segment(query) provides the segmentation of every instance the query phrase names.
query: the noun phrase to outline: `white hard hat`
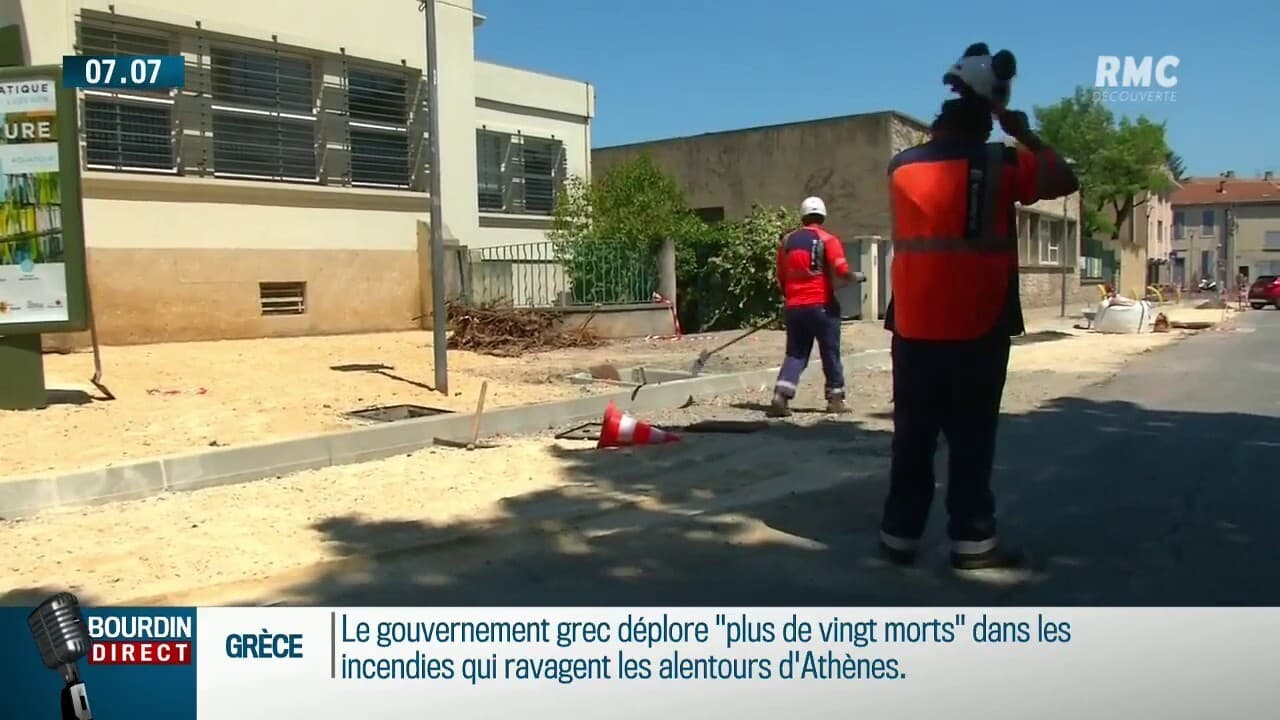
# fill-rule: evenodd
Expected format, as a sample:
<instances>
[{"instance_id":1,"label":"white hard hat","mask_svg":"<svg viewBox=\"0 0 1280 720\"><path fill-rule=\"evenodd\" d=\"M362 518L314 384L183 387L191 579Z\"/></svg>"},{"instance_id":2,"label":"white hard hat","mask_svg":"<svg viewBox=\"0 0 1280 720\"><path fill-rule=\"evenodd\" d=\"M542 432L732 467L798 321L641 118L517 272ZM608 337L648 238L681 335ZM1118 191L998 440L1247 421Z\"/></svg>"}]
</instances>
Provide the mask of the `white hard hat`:
<instances>
[{"instance_id":1,"label":"white hard hat","mask_svg":"<svg viewBox=\"0 0 1280 720\"><path fill-rule=\"evenodd\" d=\"M803 200L800 207L802 217L810 215L817 215L825 218L827 215L825 204L821 198L815 196L811 196Z\"/></svg>"}]
</instances>

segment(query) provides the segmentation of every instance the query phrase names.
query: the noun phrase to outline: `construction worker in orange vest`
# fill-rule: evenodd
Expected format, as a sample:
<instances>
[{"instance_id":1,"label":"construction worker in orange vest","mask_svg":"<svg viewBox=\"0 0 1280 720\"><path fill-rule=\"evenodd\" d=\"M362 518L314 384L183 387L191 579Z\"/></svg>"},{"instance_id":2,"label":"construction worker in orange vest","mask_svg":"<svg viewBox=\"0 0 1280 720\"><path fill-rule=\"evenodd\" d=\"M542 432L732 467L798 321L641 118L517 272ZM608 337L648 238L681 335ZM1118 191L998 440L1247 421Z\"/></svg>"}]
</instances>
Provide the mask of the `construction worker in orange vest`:
<instances>
[{"instance_id":1,"label":"construction worker in orange vest","mask_svg":"<svg viewBox=\"0 0 1280 720\"><path fill-rule=\"evenodd\" d=\"M1007 50L992 55L985 44L974 44L943 78L959 96L944 102L927 142L898 153L889 166L893 250L891 299L884 326L892 332L894 419L890 487L881 522L880 550L896 564L910 564L916 557L934 492L934 458L939 432L946 437L949 451L947 499L952 566L959 570L1016 567L1025 559L1021 551L997 541L994 498L991 483L999 413L1012 337L1025 333L1018 291L1017 206L1075 193L1079 183L1069 166L1031 130L1026 114L1007 109L1016 60ZM989 142L994 118L1018 146Z\"/></svg>"},{"instance_id":2,"label":"construction worker in orange vest","mask_svg":"<svg viewBox=\"0 0 1280 720\"><path fill-rule=\"evenodd\" d=\"M801 376L807 366L815 341L818 346L825 382L825 393L828 413L846 412L844 378L840 347L841 313L835 293L836 288L855 279L856 275L851 270L840 239L822 227L828 213L822 198L810 196L801 202L802 226L782 237L777 253L777 283L784 297L786 341L785 357L776 381L772 401L765 414L771 417L785 417L790 415L789 403L795 396Z\"/></svg>"}]
</instances>

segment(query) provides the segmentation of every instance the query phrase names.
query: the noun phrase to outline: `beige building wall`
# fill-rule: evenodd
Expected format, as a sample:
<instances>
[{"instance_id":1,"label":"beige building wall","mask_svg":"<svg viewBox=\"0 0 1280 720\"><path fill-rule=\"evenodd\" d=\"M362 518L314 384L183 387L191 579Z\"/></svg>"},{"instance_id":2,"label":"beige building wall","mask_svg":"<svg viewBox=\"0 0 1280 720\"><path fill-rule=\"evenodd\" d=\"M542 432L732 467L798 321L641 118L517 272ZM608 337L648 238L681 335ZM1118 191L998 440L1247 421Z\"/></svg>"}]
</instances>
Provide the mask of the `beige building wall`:
<instances>
[{"instance_id":1,"label":"beige building wall","mask_svg":"<svg viewBox=\"0 0 1280 720\"><path fill-rule=\"evenodd\" d=\"M1080 266L1081 239L1079 217L1079 194L1072 194L1065 198L1041 201L1018 209L1018 224L1020 296L1023 306L1028 308L1066 305L1068 312L1075 312L1081 304L1095 299L1096 293L1089 286L1081 287L1079 270Z\"/></svg>"},{"instance_id":2,"label":"beige building wall","mask_svg":"<svg viewBox=\"0 0 1280 720\"><path fill-rule=\"evenodd\" d=\"M798 123L731 131L594 150L592 162L597 173L606 171L610 166L645 153L681 183L692 208L722 207L727 218L745 217L753 204L796 207L806 195L819 195L825 200L828 211L827 227L842 237L890 234L886 170L895 148L903 149L925 134L926 126L906 116L888 111Z\"/></svg>"},{"instance_id":3,"label":"beige building wall","mask_svg":"<svg viewBox=\"0 0 1280 720\"><path fill-rule=\"evenodd\" d=\"M1173 283L1171 256L1174 249L1174 210L1169 195L1146 193L1137 200L1130 216L1119 226L1119 240L1113 241L1110 237L1102 238L1103 247L1114 252L1119 263L1118 291L1123 294L1141 296L1148 285Z\"/></svg>"},{"instance_id":4,"label":"beige building wall","mask_svg":"<svg viewBox=\"0 0 1280 720\"><path fill-rule=\"evenodd\" d=\"M591 172L590 123L595 114L594 88L588 83L553 77L487 62L476 62L476 127L500 132L561 140L565 145L567 175L588 178ZM544 242L551 221L547 216L505 214L480 212L478 230L467 244L474 249L517 244L524 245ZM521 254L535 253L540 249L530 247L512 251Z\"/></svg>"},{"instance_id":5,"label":"beige building wall","mask_svg":"<svg viewBox=\"0 0 1280 720\"><path fill-rule=\"evenodd\" d=\"M107 173L89 173L84 179L86 239L97 323L102 340L110 344L354 332L415 327L412 318L420 313L415 225L421 213L422 198L413 192L399 196L384 192L180 178L160 180ZM306 282L306 314L264 317L259 304L259 283Z\"/></svg>"},{"instance_id":6,"label":"beige building wall","mask_svg":"<svg viewBox=\"0 0 1280 720\"><path fill-rule=\"evenodd\" d=\"M87 170L83 181L89 273L100 338L106 344L385 330L419 327L422 322L425 260L419 252L417 224L429 217L424 175L409 189L377 189L163 174ZM239 47L280 48L307 54L330 85L343 81L335 65L344 60L419 76L426 64L425 21L416 1L366 0L355 12L321 12L312 0L152 0L142 3L101 0L0 0L0 25L17 22L27 38L30 63L54 64L75 51L83 12L183 33L194 33ZM469 0L437 0L443 229L446 239L466 245L494 244L541 237L541 229L482 228L478 209L476 129L486 122L537 134L553 131L563 138L571 165L584 174L589 171L589 122L595 111L589 84L474 61L474 30L481 22ZM305 283L305 314L265 316L260 305L260 283ZM208 63L208 47L184 39L181 49L188 58L188 88L201 81L192 64ZM178 130L178 154L198 152L201 131ZM426 129L419 112L408 132ZM84 338L54 338L55 344L80 343Z\"/></svg>"},{"instance_id":7,"label":"beige building wall","mask_svg":"<svg viewBox=\"0 0 1280 720\"><path fill-rule=\"evenodd\" d=\"M1204 253L1208 252L1209 276L1214 278L1221 253L1230 286L1234 286L1234 279L1241 267L1246 268L1250 277L1266 274L1280 274L1280 248L1275 245L1280 228L1280 203L1265 203L1206 205L1179 205L1174 210L1182 213L1184 224L1173 237L1172 248L1185 258L1186 272L1192 285L1203 277ZM1228 209L1235 226L1234 236L1226 243ZM1207 210L1213 213L1214 223L1210 228L1203 225L1203 215ZM1267 244L1268 233L1272 233L1272 245Z\"/></svg>"},{"instance_id":8,"label":"beige building wall","mask_svg":"<svg viewBox=\"0 0 1280 720\"><path fill-rule=\"evenodd\" d=\"M1233 258L1228 270L1233 278L1240 266L1248 267L1251 278L1263 274L1280 274L1280 203L1272 204L1240 205L1233 208L1233 215L1236 221L1236 229Z\"/></svg>"},{"instance_id":9,"label":"beige building wall","mask_svg":"<svg viewBox=\"0 0 1280 720\"><path fill-rule=\"evenodd\" d=\"M821 195L828 208L827 227L847 241L858 235L891 236L887 176L887 164L896 153L927 139L927 125L898 112L882 112L739 130L594 150L592 163L597 173L644 153L680 183L692 208L723 208L725 218L739 218L748 213L753 203L769 206L796 206L806 195ZM1066 202L1066 213L1076 229L1069 241L1063 228L1056 261L1041 263L1037 236L1028 232L1021 237L1023 302L1028 307L1060 304L1065 282L1067 302L1073 306L1094 291L1081 291L1076 260L1079 252L1078 199L1074 195ZM1024 227L1029 218L1042 216L1061 227L1064 207L1061 199L1022 209Z\"/></svg>"},{"instance_id":10,"label":"beige building wall","mask_svg":"<svg viewBox=\"0 0 1280 720\"><path fill-rule=\"evenodd\" d=\"M1167 260L1172 251L1173 219L1173 207L1168 195L1156 194L1148 197L1142 208L1146 216L1144 243L1150 259L1158 259Z\"/></svg>"}]
</instances>

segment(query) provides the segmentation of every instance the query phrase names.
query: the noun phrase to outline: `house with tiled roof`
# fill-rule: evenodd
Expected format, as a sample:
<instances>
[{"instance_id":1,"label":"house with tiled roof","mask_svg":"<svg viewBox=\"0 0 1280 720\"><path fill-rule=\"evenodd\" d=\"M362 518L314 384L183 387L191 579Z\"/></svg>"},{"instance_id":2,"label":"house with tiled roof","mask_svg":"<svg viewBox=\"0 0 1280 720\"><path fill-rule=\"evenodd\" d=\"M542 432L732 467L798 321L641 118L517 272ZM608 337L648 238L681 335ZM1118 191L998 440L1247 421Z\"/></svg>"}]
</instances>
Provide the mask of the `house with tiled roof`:
<instances>
[{"instance_id":1,"label":"house with tiled roof","mask_svg":"<svg viewBox=\"0 0 1280 720\"><path fill-rule=\"evenodd\" d=\"M1251 278L1280 274L1280 183L1270 171L1257 178L1239 178L1232 171L1217 177L1188 178L1173 194L1174 222L1171 262L1175 282L1191 286L1206 277L1233 283L1240 272Z\"/></svg>"},{"instance_id":2,"label":"house with tiled roof","mask_svg":"<svg viewBox=\"0 0 1280 720\"><path fill-rule=\"evenodd\" d=\"M1114 239L1107 233L1100 233L1082 243L1081 280L1082 284L1113 283L1121 293L1141 296L1147 286L1171 283L1170 259L1173 228L1172 194L1180 188L1179 183L1171 178L1173 187L1161 192L1145 191L1135 196L1132 210L1120 225Z\"/></svg>"}]
</instances>

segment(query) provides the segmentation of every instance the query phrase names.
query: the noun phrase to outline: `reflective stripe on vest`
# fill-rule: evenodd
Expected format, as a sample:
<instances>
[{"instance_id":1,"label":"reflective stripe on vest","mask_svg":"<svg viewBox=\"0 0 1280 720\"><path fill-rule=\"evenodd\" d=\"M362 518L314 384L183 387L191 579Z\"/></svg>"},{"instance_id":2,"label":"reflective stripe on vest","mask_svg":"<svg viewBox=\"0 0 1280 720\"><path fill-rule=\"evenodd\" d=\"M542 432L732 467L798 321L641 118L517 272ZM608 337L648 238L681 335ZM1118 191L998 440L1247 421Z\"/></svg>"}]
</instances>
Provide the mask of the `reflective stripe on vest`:
<instances>
[{"instance_id":1,"label":"reflective stripe on vest","mask_svg":"<svg viewBox=\"0 0 1280 720\"><path fill-rule=\"evenodd\" d=\"M806 226L792 231L783 236L781 240L781 251L784 256L796 249L791 247L791 242L802 233L813 236L809 240L809 262L807 270L808 276L814 276L826 273L829 269L826 254L826 243L836 237L819 226Z\"/></svg>"},{"instance_id":2,"label":"reflective stripe on vest","mask_svg":"<svg viewBox=\"0 0 1280 720\"><path fill-rule=\"evenodd\" d=\"M966 340L979 338L994 329L1005 303L1011 271L1016 267L1016 230L1008 227L1009 188L1004 186L1006 147L994 142L965 160L949 157L935 161L948 166L914 175L909 171L898 177L911 163L896 169L890 186L894 220L892 280L895 331L905 338L935 340ZM926 235L920 228L940 228L953 227L955 232ZM940 193L939 186L965 193L962 206L958 197ZM959 210L965 214L963 219L951 217ZM910 212L899 206L910 202ZM935 162L926 159L913 162Z\"/></svg>"}]
</instances>

